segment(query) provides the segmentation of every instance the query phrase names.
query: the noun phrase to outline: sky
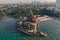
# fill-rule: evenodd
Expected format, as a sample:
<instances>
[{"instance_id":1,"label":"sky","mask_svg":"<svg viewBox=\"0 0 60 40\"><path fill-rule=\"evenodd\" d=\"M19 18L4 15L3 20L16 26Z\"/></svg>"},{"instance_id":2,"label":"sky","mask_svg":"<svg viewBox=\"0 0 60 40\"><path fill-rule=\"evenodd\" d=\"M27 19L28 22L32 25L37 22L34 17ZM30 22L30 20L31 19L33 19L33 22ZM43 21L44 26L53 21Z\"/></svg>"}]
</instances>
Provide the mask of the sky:
<instances>
[{"instance_id":1,"label":"sky","mask_svg":"<svg viewBox=\"0 0 60 40\"><path fill-rule=\"evenodd\" d=\"M0 4L3 3L21 3L19 2L28 3L33 1L44 2L56 2L56 0L0 0Z\"/></svg>"}]
</instances>

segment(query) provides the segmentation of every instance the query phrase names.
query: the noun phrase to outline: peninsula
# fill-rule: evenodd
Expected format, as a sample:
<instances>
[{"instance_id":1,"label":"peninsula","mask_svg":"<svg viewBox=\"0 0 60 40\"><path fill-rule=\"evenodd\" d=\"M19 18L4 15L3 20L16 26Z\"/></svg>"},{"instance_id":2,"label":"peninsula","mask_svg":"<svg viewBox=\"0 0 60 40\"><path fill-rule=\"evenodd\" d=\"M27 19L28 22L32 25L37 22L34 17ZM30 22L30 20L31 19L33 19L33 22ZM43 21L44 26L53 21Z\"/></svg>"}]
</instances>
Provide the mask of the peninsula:
<instances>
[{"instance_id":1,"label":"peninsula","mask_svg":"<svg viewBox=\"0 0 60 40\"><path fill-rule=\"evenodd\" d=\"M19 21L16 23L17 27L18 30L23 32L29 35L39 35L37 36L42 35L43 36L47 36L47 34L40 31L39 30L37 26L40 22L45 21L53 19L47 16L41 17L37 15L31 14L27 17L25 17L20 21Z\"/></svg>"}]
</instances>

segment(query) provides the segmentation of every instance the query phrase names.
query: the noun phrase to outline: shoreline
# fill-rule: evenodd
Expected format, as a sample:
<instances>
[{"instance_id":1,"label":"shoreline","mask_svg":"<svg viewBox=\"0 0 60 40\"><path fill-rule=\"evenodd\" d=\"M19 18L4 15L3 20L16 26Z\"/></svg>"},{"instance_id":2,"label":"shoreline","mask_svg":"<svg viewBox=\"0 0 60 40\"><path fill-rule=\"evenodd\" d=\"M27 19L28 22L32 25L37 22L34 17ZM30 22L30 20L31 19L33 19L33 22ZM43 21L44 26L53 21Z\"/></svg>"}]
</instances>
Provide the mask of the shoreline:
<instances>
[{"instance_id":1,"label":"shoreline","mask_svg":"<svg viewBox=\"0 0 60 40\"><path fill-rule=\"evenodd\" d=\"M53 17L51 17L47 16L49 17L43 16L45 17L38 17L41 19L50 20L54 19L58 19L59 18ZM0 17L0 19L7 18L13 18L15 17L3 16L5 17ZM21 19L20 16L19 19ZM18 18L18 17L17 16L17 18ZM23 18L23 17L22 16L22 18Z\"/></svg>"}]
</instances>

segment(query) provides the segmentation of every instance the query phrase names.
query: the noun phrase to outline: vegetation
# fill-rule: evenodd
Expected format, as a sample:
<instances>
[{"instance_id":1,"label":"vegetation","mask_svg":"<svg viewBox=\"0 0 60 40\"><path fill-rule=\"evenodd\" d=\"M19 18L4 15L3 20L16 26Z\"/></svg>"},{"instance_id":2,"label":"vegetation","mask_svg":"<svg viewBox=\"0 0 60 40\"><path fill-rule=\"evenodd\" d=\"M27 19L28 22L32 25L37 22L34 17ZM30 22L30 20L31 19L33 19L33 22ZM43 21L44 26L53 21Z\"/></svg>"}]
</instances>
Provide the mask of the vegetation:
<instances>
[{"instance_id":1,"label":"vegetation","mask_svg":"<svg viewBox=\"0 0 60 40\"><path fill-rule=\"evenodd\" d=\"M41 10L39 10L39 14L47 15L50 16L59 17L58 14L53 10L55 9L49 10L45 8Z\"/></svg>"},{"instance_id":2,"label":"vegetation","mask_svg":"<svg viewBox=\"0 0 60 40\"><path fill-rule=\"evenodd\" d=\"M45 8L43 9L36 10L38 9L34 10L36 9L31 10L34 11L32 12L38 15L44 16L45 15L51 16L54 17L60 17L60 13L55 11L54 9L50 10L49 10Z\"/></svg>"},{"instance_id":3,"label":"vegetation","mask_svg":"<svg viewBox=\"0 0 60 40\"><path fill-rule=\"evenodd\" d=\"M34 25L32 25L29 23L27 23L23 22L22 27L28 30L30 30L34 29Z\"/></svg>"},{"instance_id":4,"label":"vegetation","mask_svg":"<svg viewBox=\"0 0 60 40\"><path fill-rule=\"evenodd\" d=\"M25 6L25 8L21 7L13 7L15 8L12 7L10 8L9 8L5 10L0 10L0 17L6 16L15 17L16 18L17 16L17 18L21 16L28 16L30 14L29 10L30 12L30 8L26 8ZM47 8L37 10L37 8L32 9L34 8L31 8L31 9L34 14L41 15L47 15L56 17L60 17L60 13L57 14L54 10L55 9L51 10L45 9Z\"/></svg>"}]
</instances>

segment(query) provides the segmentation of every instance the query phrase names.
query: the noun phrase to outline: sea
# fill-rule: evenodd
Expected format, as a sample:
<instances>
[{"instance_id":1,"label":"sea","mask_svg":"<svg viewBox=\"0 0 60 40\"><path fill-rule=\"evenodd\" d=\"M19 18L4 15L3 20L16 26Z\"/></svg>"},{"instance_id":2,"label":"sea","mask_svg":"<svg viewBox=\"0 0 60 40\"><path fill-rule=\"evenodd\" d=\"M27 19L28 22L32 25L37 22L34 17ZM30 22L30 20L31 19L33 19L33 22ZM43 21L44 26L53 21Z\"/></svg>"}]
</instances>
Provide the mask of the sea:
<instances>
[{"instance_id":1,"label":"sea","mask_svg":"<svg viewBox=\"0 0 60 40\"><path fill-rule=\"evenodd\" d=\"M16 28L16 22L21 19L15 18L3 18L5 19L0 19L0 40L60 40L60 21L55 19L54 19L47 21L40 22L37 27L38 27L39 31L49 34L48 35L47 37L39 36L30 36L22 32L17 29Z\"/></svg>"}]
</instances>

